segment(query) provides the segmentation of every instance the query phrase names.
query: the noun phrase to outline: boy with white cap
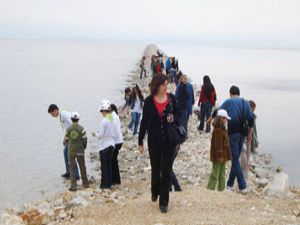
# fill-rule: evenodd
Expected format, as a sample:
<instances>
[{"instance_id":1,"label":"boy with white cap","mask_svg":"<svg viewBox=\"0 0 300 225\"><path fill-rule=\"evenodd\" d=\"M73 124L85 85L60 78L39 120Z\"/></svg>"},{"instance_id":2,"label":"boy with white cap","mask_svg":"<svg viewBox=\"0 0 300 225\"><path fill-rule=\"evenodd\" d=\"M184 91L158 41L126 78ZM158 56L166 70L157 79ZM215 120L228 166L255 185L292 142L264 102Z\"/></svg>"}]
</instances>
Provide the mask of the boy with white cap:
<instances>
[{"instance_id":1,"label":"boy with white cap","mask_svg":"<svg viewBox=\"0 0 300 225\"><path fill-rule=\"evenodd\" d=\"M99 111L102 115L104 119L101 120L99 132L98 130L97 133L92 133L93 136L98 138L99 140L99 152L101 164L101 183L100 188L105 189L110 189L112 185L112 160L115 143L114 139L116 134L115 126L113 117L111 111L110 102L107 100L103 100L100 109L99 107Z\"/></svg>"},{"instance_id":2,"label":"boy with white cap","mask_svg":"<svg viewBox=\"0 0 300 225\"><path fill-rule=\"evenodd\" d=\"M80 125L79 126L78 122L80 118L78 112L72 112L71 115L72 124L67 130L65 137L65 141L68 145L68 155L70 167L71 188L70 186L69 190L72 191L76 191L77 189L77 184L74 171L75 169L75 160L77 160L79 165L82 180L82 184L83 188L88 188L89 186L86 171L84 152L87 146L87 138L85 129Z\"/></svg>"}]
</instances>

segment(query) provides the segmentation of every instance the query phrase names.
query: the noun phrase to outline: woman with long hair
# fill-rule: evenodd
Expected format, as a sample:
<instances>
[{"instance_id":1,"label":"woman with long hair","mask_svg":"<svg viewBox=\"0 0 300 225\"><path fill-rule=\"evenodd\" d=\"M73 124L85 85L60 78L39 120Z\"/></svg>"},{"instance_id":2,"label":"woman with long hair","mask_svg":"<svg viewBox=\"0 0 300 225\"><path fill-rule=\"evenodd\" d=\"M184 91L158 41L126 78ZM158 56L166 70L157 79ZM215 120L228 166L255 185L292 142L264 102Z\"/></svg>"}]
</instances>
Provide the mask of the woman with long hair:
<instances>
[{"instance_id":1,"label":"woman with long hair","mask_svg":"<svg viewBox=\"0 0 300 225\"><path fill-rule=\"evenodd\" d=\"M131 121L129 125L128 124L129 129L132 129L133 127L133 135L135 135L138 133L138 129L143 108L144 98L140 89L138 85L134 85L136 86L132 89L131 102Z\"/></svg>"},{"instance_id":2,"label":"woman with long hair","mask_svg":"<svg viewBox=\"0 0 300 225\"><path fill-rule=\"evenodd\" d=\"M203 131L204 127L204 123L206 122L206 131L208 133L210 132L211 128L210 124L207 122L206 121L210 118L212 112L212 108L215 106L216 98L216 92L214 86L211 81L209 76L207 75L206 74L203 78L203 84L201 88L200 97L198 103L199 108L200 106L200 124L198 128L199 131Z\"/></svg>"}]
</instances>

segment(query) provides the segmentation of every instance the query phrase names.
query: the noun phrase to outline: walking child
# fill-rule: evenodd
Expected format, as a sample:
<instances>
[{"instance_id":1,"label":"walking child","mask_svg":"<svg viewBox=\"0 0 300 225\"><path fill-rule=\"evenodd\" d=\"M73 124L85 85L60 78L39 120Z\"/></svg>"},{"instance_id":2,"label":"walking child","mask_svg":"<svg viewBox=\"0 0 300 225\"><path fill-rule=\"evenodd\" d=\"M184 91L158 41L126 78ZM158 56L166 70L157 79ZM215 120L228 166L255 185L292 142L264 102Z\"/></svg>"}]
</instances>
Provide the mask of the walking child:
<instances>
[{"instance_id":1,"label":"walking child","mask_svg":"<svg viewBox=\"0 0 300 225\"><path fill-rule=\"evenodd\" d=\"M217 117L214 119L213 124L214 129L212 134L210 154L210 159L212 162L212 171L209 180L207 188L214 191L218 183L218 191L224 191L225 187L226 177L226 161L231 160L231 153L230 151L228 133L226 128L227 120L232 119L228 115L226 110L220 109L217 114Z\"/></svg>"}]
</instances>

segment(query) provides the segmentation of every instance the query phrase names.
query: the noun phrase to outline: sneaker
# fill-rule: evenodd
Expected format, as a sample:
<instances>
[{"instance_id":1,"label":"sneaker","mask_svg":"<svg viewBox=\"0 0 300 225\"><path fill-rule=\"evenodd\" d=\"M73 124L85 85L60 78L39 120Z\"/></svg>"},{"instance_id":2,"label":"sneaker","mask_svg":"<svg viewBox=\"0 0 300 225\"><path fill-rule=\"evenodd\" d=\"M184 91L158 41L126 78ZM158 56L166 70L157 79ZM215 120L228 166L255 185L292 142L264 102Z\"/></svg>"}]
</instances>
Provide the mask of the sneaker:
<instances>
[{"instance_id":1,"label":"sneaker","mask_svg":"<svg viewBox=\"0 0 300 225\"><path fill-rule=\"evenodd\" d=\"M248 191L246 187L245 189L243 189L239 191L241 194L245 195L249 192Z\"/></svg>"},{"instance_id":2,"label":"sneaker","mask_svg":"<svg viewBox=\"0 0 300 225\"><path fill-rule=\"evenodd\" d=\"M229 186L226 186L226 191L228 191L233 192L234 190L234 188Z\"/></svg>"},{"instance_id":3,"label":"sneaker","mask_svg":"<svg viewBox=\"0 0 300 225\"><path fill-rule=\"evenodd\" d=\"M161 205L160 207L159 207L161 212L163 213L167 213L168 209L168 207L166 206Z\"/></svg>"}]
</instances>

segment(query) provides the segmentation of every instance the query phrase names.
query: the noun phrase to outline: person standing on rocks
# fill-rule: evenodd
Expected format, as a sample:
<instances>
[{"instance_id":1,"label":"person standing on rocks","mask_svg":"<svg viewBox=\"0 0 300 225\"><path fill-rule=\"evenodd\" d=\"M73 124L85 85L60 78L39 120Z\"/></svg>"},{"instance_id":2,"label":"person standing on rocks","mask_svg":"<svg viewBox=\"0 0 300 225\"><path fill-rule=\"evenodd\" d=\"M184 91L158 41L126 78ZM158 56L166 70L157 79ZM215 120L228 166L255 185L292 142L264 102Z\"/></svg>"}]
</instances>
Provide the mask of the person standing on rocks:
<instances>
[{"instance_id":1,"label":"person standing on rocks","mask_svg":"<svg viewBox=\"0 0 300 225\"><path fill-rule=\"evenodd\" d=\"M133 135L137 135L138 131L139 123L140 125L140 120L143 108L144 98L140 89L138 85L137 85L133 88L132 92L131 101L131 121L129 125L128 126L129 130L133 128Z\"/></svg>"},{"instance_id":2,"label":"person standing on rocks","mask_svg":"<svg viewBox=\"0 0 300 225\"><path fill-rule=\"evenodd\" d=\"M115 141L115 148L113 153L112 162L112 185L120 185L121 183L119 168L118 159L119 151L121 150L123 143L123 136L121 128L121 124L120 119L118 115L118 111L116 105L112 104L111 105L112 115L115 123L116 129L116 135L114 139Z\"/></svg>"},{"instance_id":3,"label":"person standing on rocks","mask_svg":"<svg viewBox=\"0 0 300 225\"><path fill-rule=\"evenodd\" d=\"M101 166L101 183L100 188L103 189L110 189L112 185L112 159L114 150L115 142L115 135L116 131L115 129L114 120L111 111L110 102L107 100L103 100L101 106L99 110L103 117L100 124L100 128L98 132L96 133L92 132L93 136L98 138L99 140L99 151Z\"/></svg>"},{"instance_id":4,"label":"person standing on rocks","mask_svg":"<svg viewBox=\"0 0 300 225\"><path fill-rule=\"evenodd\" d=\"M71 113L66 111L60 111L57 105L55 104L50 104L48 108L48 112L51 116L55 118L59 117L61 125L61 126L65 132L72 124L71 117ZM64 148L64 152L63 150L64 155L64 159L66 171L65 173L61 175L63 177L67 179L71 178L70 177L70 171L68 155L68 145L64 142L63 141ZM75 175L76 179L80 179L78 171L77 163L75 163Z\"/></svg>"},{"instance_id":5,"label":"person standing on rocks","mask_svg":"<svg viewBox=\"0 0 300 225\"><path fill-rule=\"evenodd\" d=\"M206 132L209 133L211 128L210 123L206 121L208 120L211 116L212 110L215 105L216 99L216 92L213 84L212 84L209 76L205 75L203 78L203 84L201 88L200 95L198 103L198 105L200 108L200 125L198 126L198 130L203 133L204 127L204 123L206 122Z\"/></svg>"},{"instance_id":6,"label":"person standing on rocks","mask_svg":"<svg viewBox=\"0 0 300 225\"><path fill-rule=\"evenodd\" d=\"M180 82L177 87L175 95L177 100L178 106L178 108L180 112L180 122L183 126L185 129L186 132L187 130L187 124L189 113L189 99L190 95L187 87L187 77L186 75L182 75L181 78Z\"/></svg>"},{"instance_id":7,"label":"person standing on rocks","mask_svg":"<svg viewBox=\"0 0 300 225\"><path fill-rule=\"evenodd\" d=\"M132 92L131 94L131 89L130 87L126 87L124 93L125 93L124 95L125 103L122 109L122 111L123 113L126 108L126 113L129 114L130 108L130 104L131 96Z\"/></svg>"},{"instance_id":8,"label":"person standing on rocks","mask_svg":"<svg viewBox=\"0 0 300 225\"><path fill-rule=\"evenodd\" d=\"M175 152L176 144L170 142L167 130L168 123L178 122L179 115L175 96L167 93L168 87L168 80L166 74L159 74L154 76L150 84L151 95L146 98L143 111L143 115L140 128L138 143L140 152L143 153L144 149L143 141L146 133L148 134L148 145L151 168L151 185L152 201L156 202L159 196L159 206L162 213L166 213L168 209L169 197L169 191L173 157Z\"/></svg>"},{"instance_id":9,"label":"person standing on rocks","mask_svg":"<svg viewBox=\"0 0 300 225\"><path fill-rule=\"evenodd\" d=\"M146 73L145 64L146 57L144 55L141 60L140 68L141 68L140 78L141 80L144 72L144 77L146 77Z\"/></svg>"},{"instance_id":10,"label":"person standing on rocks","mask_svg":"<svg viewBox=\"0 0 300 225\"><path fill-rule=\"evenodd\" d=\"M212 171L209 180L207 188L211 190L215 190L217 183L218 185L218 191L225 191L226 175L226 161L231 160L231 154L230 150L229 143L228 133L226 129L227 121L231 119L227 114L226 110L219 110L217 113L217 117L214 119L213 124L214 129L212 134L210 154L210 159L212 162Z\"/></svg>"},{"instance_id":11,"label":"person standing on rocks","mask_svg":"<svg viewBox=\"0 0 300 225\"><path fill-rule=\"evenodd\" d=\"M250 144L249 142L248 144L246 140L245 143L244 143L240 158L241 168L242 166L243 173L246 179L248 178L249 170L249 165L251 161L252 157L251 158L252 154L257 154L256 149L259 145L258 139L257 137L256 118L256 116L254 112L256 108L256 103L252 100L249 101L249 102L251 110L253 114L254 123L253 124L253 130L251 140Z\"/></svg>"},{"instance_id":12,"label":"person standing on rocks","mask_svg":"<svg viewBox=\"0 0 300 225\"><path fill-rule=\"evenodd\" d=\"M86 132L83 127L78 124L78 122L80 118L79 114L77 112L73 112L71 116L72 124L67 130L66 134L64 139L68 146L68 154L70 166L71 187L68 189L71 191L76 191L77 189L77 184L75 176L75 163L77 159L77 161L79 165L83 188L88 188L89 186L86 171L84 152L87 146L87 139Z\"/></svg>"},{"instance_id":13,"label":"person standing on rocks","mask_svg":"<svg viewBox=\"0 0 300 225\"><path fill-rule=\"evenodd\" d=\"M230 89L230 98L225 101L221 106L220 109L223 109L227 111L229 116L231 119L228 123L228 127L229 141L232 158L232 163L228 181L227 182L227 190L233 190L234 182L237 177L239 190L243 194L247 194L247 187L243 172L242 171L240 163L240 156L245 138L247 136L247 142L250 143L252 135L252 129L254 121L253 116L248 101L247 101L240 97L240 89L236 86L232 86Z\"/></svg>"}]
</instances>

